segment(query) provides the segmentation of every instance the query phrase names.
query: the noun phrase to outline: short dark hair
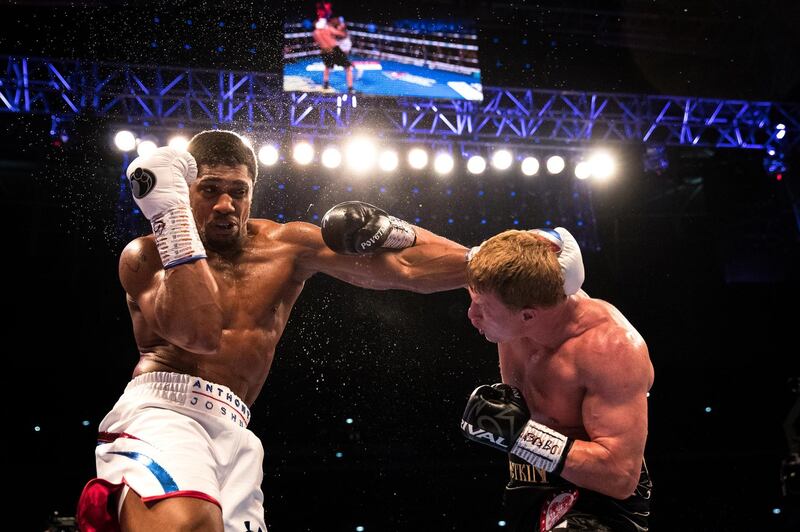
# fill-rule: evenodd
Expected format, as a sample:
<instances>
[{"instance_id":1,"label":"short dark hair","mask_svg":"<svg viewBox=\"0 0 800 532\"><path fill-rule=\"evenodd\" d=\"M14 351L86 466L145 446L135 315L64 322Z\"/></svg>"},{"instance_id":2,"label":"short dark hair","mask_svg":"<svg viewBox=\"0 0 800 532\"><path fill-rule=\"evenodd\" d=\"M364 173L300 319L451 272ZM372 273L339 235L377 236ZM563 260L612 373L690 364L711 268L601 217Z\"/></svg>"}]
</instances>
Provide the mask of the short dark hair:
<instances>
[{"instance_id":1,"label":"short dark hair","mask_svg":"<svg viewBox=\"0 0 800 532\"><path fill-rule=\"evenodd\" d=\"M216 165L235 166L242 164L246 166L254 184L258 175L258 168L255 154L252 148L244 142L238 134L232 131L220 130L206 130L194 136L189 143L188 152L195 158L198 168L202 165L212 166Z\"/></svg>"}]
</instances>

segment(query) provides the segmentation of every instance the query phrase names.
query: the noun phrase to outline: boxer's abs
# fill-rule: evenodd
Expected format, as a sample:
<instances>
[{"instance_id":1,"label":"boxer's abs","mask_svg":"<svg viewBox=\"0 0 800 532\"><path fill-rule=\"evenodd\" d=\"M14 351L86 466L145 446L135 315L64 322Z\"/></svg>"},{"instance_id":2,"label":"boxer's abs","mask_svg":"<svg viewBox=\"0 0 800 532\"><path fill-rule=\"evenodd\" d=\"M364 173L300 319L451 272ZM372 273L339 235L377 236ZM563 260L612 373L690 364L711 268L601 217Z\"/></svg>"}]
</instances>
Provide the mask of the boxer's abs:
<instances>
[{"instance_id":1,"label":"boxer's abs","mask_svg":"<svg viewBox=\"0 0 800 532\"><path fill-rule=\"evenodd\" d=\"M140 359L134 371L134 376L153 371L164 371L189 374L227 387L251 406L261 389L270 370L279 334L269 334L265 331L246 331L224 330L219 352L213 355L192 353L163 341L160 345L140 346Z\"/></svg>"}]
</instances>

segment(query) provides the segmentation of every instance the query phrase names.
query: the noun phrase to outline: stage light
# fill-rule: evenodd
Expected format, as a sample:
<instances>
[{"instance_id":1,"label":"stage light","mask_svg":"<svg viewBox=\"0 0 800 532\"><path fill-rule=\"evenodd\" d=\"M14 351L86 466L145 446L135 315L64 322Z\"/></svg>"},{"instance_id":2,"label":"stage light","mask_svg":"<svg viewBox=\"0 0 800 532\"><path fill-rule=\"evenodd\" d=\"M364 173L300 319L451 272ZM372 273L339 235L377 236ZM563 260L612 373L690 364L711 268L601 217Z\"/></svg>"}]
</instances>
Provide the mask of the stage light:
<instances>
[{"instance_id":1,"label":"stage light","mask_svg":"<svg viewBox=\"0 0 800 532\"><path fill-rule=\"evenodd\" d=\"M440 153L435 156L434 162L434 169L438 174L443 175L447 174L451 172L454 166L454 161L452 156L448 153Z\"/></svg>"},{"instance_id":2,"label":"stage light","mask_svg":"<svg viewBox=\"0 0 800 532\"><path fill-rule=\"evenodd\" d=\"M349 141L346 148L346 160L348 168L359 172L363 172L369 170L375 165L376 157L376 148L374 142L365 137L356 137Z\"/></svg>"},{"instance_id":3,"label":"stage light","mask_svg":"<svg viewBox=\"0 0 800 532\"><path fill-rule=\"evenodd\" d=\"M168 143L168 146L177 150L182 151L186 151L188 147L189 140L185 137L179 135L171 138Z\"/></svg>"},{"instance_id":4,"label":"stage light","mask_svg":"<svg viewBox=\"0 0 800 532\"><path fill-rule=\"evenodd\" d=\"M346 418L345 423L348 424L353 424L354 421L353 418Z\"/></svg>"},{"instance_id":5,"label":"stage light","mask_svg":"<svg viewBox=\"0 0 800 532\"><path fill-rule=\"evenodd\" d=\"M127 152L133 150L136 146L136 139L133 133L127 130L123 130L115 134L114 141L115 145L119 150Z\"/></svg>"},{"instance_id":6,"label":"stage light","mask_svg":"<svg viewBox=\"0 0 800 532\"><path fill-rule=\"evenodd\" d=\"M592 174L592 169L590 163L587 161L581 161L576 164L574 171L576 178L583 180L588 179Z\"/></svg>"},{"instance_id":7,"label":"stage light","mask_svg":"<svg viewBox=\"0 0 800 532\"><path fill-rule=\"evenodd\" d=\"M259 161L263 164L267 166L272 166L278 161L279 155L277 148L273 145L264 145L259 149L258 156Z\"/></svg>"},{"instance_id":8,"label":"stage light","mask_svg":"<svg viewBox=\"0 0 800 532\"><path fill-rule=\"evenodd\" d=\"M397 152L390 150L385 150L380 153L378 164L381 170L385 172L389 172L395 170L399 164L399 160Z\"/></svg>"},{"instance_id":9,"label":"stage light","mask_svg":"<svg viewBox=\"0 0 800 532\"><path fill-rule=\"evenodd\" d=\"M341 164L342 158L341 152L335 146L330 146L325 149L322 153L321 157L321 161L324 166L331 169L336 168Z\"/></svg>"},{"instance_id":10,"label":"stage light","mask_svg":"<svg viewBox=\"0 0 800 532\"><path fill-rule=\"evenodd\" d=\"M785 129L781 129L777 132L776 137L776 139L780 140L784 138L786 133Z\"/></svg>"},{"instance_id":11,"label":"stage light","mask_svg":"<svg viewBox=\"0 0 800 532\"><path fill-rule=\"evenodd\" d=\"M492 155L492 163L493 167L499 170L504 170L508 169L511 165L513 161L513 157L511 153L507 150L502 149L495 151Z\"/></svg>"},{"instance_id":12,"label":"stage light","mask_svg":"<svg viewBox=\"0 0 800 532\"><path fill-rule=\"evenodd\" d=\"M534 157L527 157L522 160L521 166L521 170L524 175L528 176L532 176L538 173L540 166L538 159Z\"/></svg>"},{"instance_id":13,"label":"stage light","mask_svg":"<svg viewBox=\"0 0 800 532\"><path fill-rule=\"evenodd\" d=\"M595 152L589 159L589 163L591 167L591 173L595 178L602 179L606 179L614 174L616 165L612 156L608 152Z\"/></svg>"},{"instance_id":14,"label":"stage light","mask_svg":"<svg viewBox=\"0 0 800 532\"><path fill-rule=\"evenodd\" d=\"M546 162L546 168L550 174L558 174L563 171L565 167L565 161L561 156L555 155L549 157Z\"/></svg>"},{"instance_id":15,"label":"stage light","mask_svg":"<svg viewBox=\"0 0 800 532\"><path fill-rule=\"evenodd\" d=\"M482 156L478 155L473 155L468 159L467 166L468 171L473 174L480 174L484 172L486 168L486 160Z\"/></svg>"},{"instance_id":16,"label":"stage light","mask_svg":"<svg viewBox=\"0 0 800 532\"><path fill-rule=\"evenodd\" d=\"M421 169L425 167L428 163L428 154L424 149L420 148L414 148L409 151L408 156L408 161L410 166L415 169Z\"/></svg>"},{"instance_id":17,"label":"stage light","mask_svg":"<svg viewBox=\"0 0 800 532\"><path fill-rule=\"evenodd\" d=\"M140 157L145 157L153 153L158 147L154 141L148 140L144 140L139 143L137 147L137 152Z\"/></svg>"},{"instance_id":18,"label":"stage light","mask_svg":"<svg viewBox=\"0 0 800 532\"><path fill-rule=\"evenodd\" d=\"M311 144L305 141L301 141L294 145L293 154L294 160L301 165L307 165L313 160L314 156L314 150Z\"/></svg>"}]
</instances>

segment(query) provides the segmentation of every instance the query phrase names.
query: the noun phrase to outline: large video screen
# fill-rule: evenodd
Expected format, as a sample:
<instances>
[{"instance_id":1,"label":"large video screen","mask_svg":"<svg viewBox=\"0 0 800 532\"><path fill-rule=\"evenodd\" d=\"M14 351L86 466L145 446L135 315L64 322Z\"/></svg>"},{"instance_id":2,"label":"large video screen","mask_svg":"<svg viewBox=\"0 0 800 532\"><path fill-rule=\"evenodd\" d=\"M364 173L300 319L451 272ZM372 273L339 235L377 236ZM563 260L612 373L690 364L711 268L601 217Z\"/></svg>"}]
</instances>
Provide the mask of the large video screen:
<instances>
[{"instance_id":1,"label":"large video screen","mask_svg":"<svg viewBox=\"0 0 800 532\"><path fill-rule=\"evenodd\" d=\"M385 96L401 96L444 99L482 100L481 74L478 59L478 41L474 23L437 20L405 20L383 21L351 19L350 13L338 13L330 2L319 2L315 11L312 3L310 16L299 15L296 20L287 22L284 27L284 49L283 86L285 91L293 91Z\"/></svg>"}]
</instances>

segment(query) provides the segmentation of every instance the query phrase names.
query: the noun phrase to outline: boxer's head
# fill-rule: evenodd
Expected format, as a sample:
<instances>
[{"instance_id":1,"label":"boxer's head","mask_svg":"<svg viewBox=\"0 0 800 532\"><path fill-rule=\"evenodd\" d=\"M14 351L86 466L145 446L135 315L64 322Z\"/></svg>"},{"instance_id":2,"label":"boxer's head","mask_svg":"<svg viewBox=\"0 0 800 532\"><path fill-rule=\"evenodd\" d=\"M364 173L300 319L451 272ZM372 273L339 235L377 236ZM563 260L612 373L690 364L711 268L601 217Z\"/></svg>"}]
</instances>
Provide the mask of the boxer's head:
<instances>
[{"instance_id":1,"label":"boxer's head","mask_svg":"<svg viewBox=\"0 0 800 532\"><path fill-rule=\"evenodd\" d=\"M200 133L189 142L188 150L195 158L198 168L197 180L191 185L190 192L191 205L202 241L209 249L220 252L234 251L242 246L247 234L246 224L249 216L253 190L257 176L257 166L254 151L235 133L228 131L211 130Z\"/></svg>"},{"instance_id":2,"label":"boxer's head","mask_svg":"<svg viewBox=\"0 0 800 532\"><path fill-rule=\"evenodd\" d=\"M472 301L468 314L472 322L491 341L504 341L519 335L523 329L525 322L535 315L535 309L552 307L565 300L563 275L556 255L549 242L527 231L509 230L493 237L482 244L479 250L468 263L467 280Z\"/></svg>"}]
</instances>

